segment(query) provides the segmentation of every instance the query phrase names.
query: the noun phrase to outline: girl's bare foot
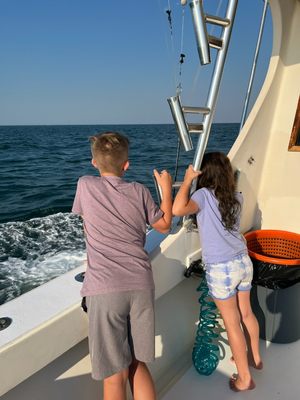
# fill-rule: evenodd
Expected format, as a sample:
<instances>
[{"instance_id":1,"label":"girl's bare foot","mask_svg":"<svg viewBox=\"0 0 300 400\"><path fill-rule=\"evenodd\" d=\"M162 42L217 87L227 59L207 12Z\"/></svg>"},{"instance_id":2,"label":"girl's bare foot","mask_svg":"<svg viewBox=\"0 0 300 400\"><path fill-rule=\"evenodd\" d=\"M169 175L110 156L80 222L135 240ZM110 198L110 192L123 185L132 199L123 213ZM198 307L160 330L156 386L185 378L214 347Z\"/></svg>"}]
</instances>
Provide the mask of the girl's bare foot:
<instances>
[{"instance_id":1,"label":"girl's bare foot","mask_svg":"<svg viewBox=\"0 0 300 400\"><path fill-rule=\"evenodd\" d=\"M242 391L253 390L256 386L254 382L251 377L250 382L244 383L239 379L238 375L234 374L230 379L229 381L229 385L230 389L236 392Z\"/></svg>"},{"instance_id":2,"label":"girl's bare foot","mask_svg":"<svg viewBox=\"0 0 300 400\"><path fill-rule=\"evenodd\" d=\"M261 361L260 360L257 364L253 359L249 359L248 357L249 366L250 366L258 370L262 370L263 368L263 362ZM233 357L233 355L230 359L231 362L235 364L235 362Z\"/></svg>"}]
</instances>

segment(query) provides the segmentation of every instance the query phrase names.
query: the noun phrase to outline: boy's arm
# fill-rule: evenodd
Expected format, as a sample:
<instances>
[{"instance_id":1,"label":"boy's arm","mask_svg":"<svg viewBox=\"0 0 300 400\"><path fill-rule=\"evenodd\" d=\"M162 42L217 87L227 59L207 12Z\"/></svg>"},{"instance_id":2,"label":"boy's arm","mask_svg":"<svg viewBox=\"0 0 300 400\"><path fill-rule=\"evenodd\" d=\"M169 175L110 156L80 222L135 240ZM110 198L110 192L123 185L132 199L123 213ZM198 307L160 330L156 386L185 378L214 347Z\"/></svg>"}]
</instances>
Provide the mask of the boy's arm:
<instances>
[{"instance_id":1,"label":"boy's arm","mask_svg":"<svg viewBox=\"0 0 300 400\"><path fill-rule=\"evenodd\" d=\"M83 226L83 230L84 236L86 236L86 232L85 228L84 223L83 211L81 201L81 183L79 178L77 185L76 193L75 196L72 208L72 213L77 214L80 218L82 221Z\"/></svg>"},{"instance_id":2,"label":"boy's arm","mask_svg":"<svg viewBox=\"0 0 300 400\"><path fill-rule=\"evenodd\" d=\"M82 191L81 184L81 179L79 179L77 183L77 186L75 196L73 203L72 209L72 213L79 215L79 216L83 217L83 211L81 201L81 195Z\"/></svg>"},{"instance_id":3,"label":"boy's arm","mask_svg":"<svg viewBox=\"0 0 300 400\"><path fill-rule=\"evenodd\" d=\"M172 220L172 180L171 176L167 171L163 171L160 175L157 170L154 170L154 174L156 179L162 190L162 199L161 203L160 208L164 214L159 220L152 224L152 227L159 232L164 233L168 233L171 226Z\"/></svg>"},{"instance_id":4,"label":"boy's arm","mask_svg":"<svg viewBox=\"0 0 300 400\"><path fill-rule=\"evenodd\" d=\"M179 216L184 216L197 213L199 211L199 207L197 203L189 198L190 190L191 185L193 180L198 177L202 173L199 171L195 171L191 164L186 171L183 184L181 186L174 200L172 211L174 215Z\"/></svg>"}]
</instances>

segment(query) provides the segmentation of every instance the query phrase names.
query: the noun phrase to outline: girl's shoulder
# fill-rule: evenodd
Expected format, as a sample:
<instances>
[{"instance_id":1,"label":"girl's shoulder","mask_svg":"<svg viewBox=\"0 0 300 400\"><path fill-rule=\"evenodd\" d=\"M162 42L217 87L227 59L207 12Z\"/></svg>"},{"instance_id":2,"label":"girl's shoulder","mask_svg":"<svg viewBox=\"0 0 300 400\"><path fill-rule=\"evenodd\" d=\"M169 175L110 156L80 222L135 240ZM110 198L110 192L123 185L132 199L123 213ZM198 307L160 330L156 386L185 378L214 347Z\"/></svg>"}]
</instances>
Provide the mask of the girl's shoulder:
<instances>
[{"instance_id":1,"label":"girl's shoulder","mask_svg":"<svg viewBox=\"0 0 300 400\"><path fill-rule=\"evenodd\" d=\"M206 194L210 194L212 193L211 190L210 190L207 188L203 187L198 189L194 192L197 193Z\"/></svg>"},{"instance_id":2,"label":"girl's shoulder","mask_svg":"<svg viewBox=\"0 0 300 400\"><path fill-rule=\"evenodd\" d=\"M215 199L215 194L213 190L211 189L209 189L204 187L199 189L197 190L199 190L199 194L205 198L211 198Z\"/></svg>"},{"instance_id":3,"label":"girl's shoulder","mask_svg":"<svg viewBox=\"0 0 300 400\"><path fill-rule=\"evenodd\" d=\"M201 189L197 189L193 194L191 198L192 200L196 201L196 202L200 207L202 210L204 207L206 202L211 202L211 198L214 198L214 195L212 191L206 188L199 188Z\"/></svg>"}]
</instances>

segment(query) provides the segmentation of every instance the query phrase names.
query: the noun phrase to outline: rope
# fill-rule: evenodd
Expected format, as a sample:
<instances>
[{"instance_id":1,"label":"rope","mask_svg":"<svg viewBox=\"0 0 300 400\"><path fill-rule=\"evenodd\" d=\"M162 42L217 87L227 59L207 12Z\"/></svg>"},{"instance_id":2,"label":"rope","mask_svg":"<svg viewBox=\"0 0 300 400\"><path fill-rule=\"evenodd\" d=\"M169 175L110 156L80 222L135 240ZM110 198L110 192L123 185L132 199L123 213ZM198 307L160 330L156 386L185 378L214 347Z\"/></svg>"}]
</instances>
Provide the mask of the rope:
<instances>
[{"instance_id":1,"label":"rope","mask_svg":"<svg viewBox=\"0 0 300 400\"><path fill-rule=\"evenodd\" d=\"M219 362L219 346L213 343L219 335L215 331L218 326L217 315L216 311L216 306L212 300L208 300L208 285L204 276L197 290L202 293L199 298L200 308L199 322L192 354L192 358L194 366L198 373L202 375L210 375L216 369Z\"/></svg>"}]
</instances>

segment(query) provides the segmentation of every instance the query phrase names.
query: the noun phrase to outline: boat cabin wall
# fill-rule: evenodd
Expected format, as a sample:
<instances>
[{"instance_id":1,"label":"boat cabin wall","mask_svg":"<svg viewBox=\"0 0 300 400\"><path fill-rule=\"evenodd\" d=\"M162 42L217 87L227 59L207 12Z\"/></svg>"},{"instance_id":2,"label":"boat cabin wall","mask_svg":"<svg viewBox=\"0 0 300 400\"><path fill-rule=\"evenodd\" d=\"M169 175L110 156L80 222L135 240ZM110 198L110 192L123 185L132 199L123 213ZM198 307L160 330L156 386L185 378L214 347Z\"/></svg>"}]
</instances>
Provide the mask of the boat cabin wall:
<instances>
[{"instance_id":1,"label":"boat cabin wall","mask_svg":"<svg viewBox=\"0 0 300 400\"><path fill-rule=\"evenodd\" d=\"M300 151L288 151L292 131L300 92L300 49L299 45L300 29L300 2L296 0L275 0L270 1L273 23L273 51L269 67L264 84L255 104L240 134L228 155L235 168L239 170L238 188L244 193L244 209L242 221L242 230L247 231L253 229L279 229L300 232L299 204L300 192L299 178L300 162Z\"/></svg>"}]
</instances>

